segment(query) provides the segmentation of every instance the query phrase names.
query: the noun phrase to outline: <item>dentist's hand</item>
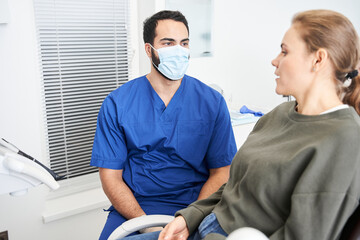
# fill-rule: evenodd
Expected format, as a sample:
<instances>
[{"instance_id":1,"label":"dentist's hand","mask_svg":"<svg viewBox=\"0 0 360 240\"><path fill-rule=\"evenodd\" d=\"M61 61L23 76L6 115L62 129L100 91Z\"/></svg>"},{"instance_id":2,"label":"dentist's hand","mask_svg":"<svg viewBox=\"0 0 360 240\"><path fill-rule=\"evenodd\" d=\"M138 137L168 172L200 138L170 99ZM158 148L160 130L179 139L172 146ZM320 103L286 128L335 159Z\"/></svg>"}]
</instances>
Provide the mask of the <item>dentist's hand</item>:
<instances>
[{"instance_id":1,"label":"dentist's hand","mask_svg":"<svg viewBox=\"0 0 360 240\"><path fill-rule=\"evenodd\" d=\"M161 232L158 239L161 240L185 240L189 237L189 233L185 220L182 216L179 216L175 218L175 219L165 226L164 230L162 231Z\"/></svg>"}]
</instances>

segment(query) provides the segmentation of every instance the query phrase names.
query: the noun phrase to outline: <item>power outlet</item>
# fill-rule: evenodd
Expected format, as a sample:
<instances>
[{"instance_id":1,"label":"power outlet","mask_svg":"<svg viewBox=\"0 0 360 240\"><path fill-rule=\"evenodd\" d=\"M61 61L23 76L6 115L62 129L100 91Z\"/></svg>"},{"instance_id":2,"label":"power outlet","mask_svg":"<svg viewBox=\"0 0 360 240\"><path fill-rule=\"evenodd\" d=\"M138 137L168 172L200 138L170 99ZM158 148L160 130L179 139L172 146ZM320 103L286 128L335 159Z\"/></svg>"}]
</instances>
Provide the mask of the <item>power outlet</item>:
<instances>
[{"instance_id":1,"label":"power outlet","mask_svg":"<svg viewBox=\"0 0 360 240\"><path fill-rule=\"evenodd\" d=\"M2 232L0 232L0 240L9 240L8 236L8 232L6 231Z\"/></svg>"}]
</instances>

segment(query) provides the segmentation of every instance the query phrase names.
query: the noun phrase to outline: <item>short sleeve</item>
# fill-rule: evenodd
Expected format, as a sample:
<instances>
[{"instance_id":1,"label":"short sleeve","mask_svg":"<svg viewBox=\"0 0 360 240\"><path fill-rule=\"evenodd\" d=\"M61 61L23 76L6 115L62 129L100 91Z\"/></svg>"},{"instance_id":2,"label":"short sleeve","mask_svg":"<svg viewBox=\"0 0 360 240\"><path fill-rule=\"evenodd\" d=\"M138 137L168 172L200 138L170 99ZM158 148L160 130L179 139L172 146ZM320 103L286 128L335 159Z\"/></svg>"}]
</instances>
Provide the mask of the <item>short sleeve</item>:
<instances>
[{"instance_id":1,"label":"short sleeve","mask_svg":"<svg viewBox=\"0 0 360 240\"><path fill-rule=\"evenodd\" d=\"M90 165L104 168L117 169L122 169L127 158L127 152L125 135L120 123L121 109L117 108L116 100L110 94L104 101L99 112L97 122L97 126L93 145L92 154Z\"/></svg>"},{"instance_id":2,"label":"short sleeve","mask_svg":"<svg viewBox=\"0 0 360 240\"><path fill-rule=\"evenodd\" d=\"M220 100L218 112L215 123L208 150L206 156L206 160L210 169L217 168L225 166L230 165L232 160L236 153L237 149L236 145L230 117L229 112L227 106L223 97L221 97Z\"/></svg>"}]
</instances>

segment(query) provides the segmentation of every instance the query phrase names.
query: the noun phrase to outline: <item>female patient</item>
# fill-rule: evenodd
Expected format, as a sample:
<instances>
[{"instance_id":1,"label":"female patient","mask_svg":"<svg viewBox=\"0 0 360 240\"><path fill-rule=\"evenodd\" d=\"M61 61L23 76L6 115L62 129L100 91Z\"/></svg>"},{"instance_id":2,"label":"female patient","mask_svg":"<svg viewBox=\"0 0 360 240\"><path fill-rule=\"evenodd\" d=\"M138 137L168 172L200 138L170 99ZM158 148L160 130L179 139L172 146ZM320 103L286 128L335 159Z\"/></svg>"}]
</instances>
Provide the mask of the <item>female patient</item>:
<instances>
[{"instance_id":1,"label":"female patient","mask_svg":"<svg viewBox=\"0 0 360 240\"><path fill-rule=\"evenodd\" d=\"M275 69L277 94L294 96L296 101L281 104L259 120L247 140L235 156L231 168L229 181L207 199L201 200L178 212L176 217L160 234L159 239L202 239L211 233L221 234L223 239L233 231L242 227L252 227L258 229L271 239L337 239L346 221L358 205L360 192L360 122L359 118L360 108L360 78L357 71L359 67L359 39L351 22L341 14L326 10L312 10L296 14L290 28L286 33L281 44L281 53L271 62ZM149 240L155 234L150 234L144 238Z\"/></svg>"}]
</instances>

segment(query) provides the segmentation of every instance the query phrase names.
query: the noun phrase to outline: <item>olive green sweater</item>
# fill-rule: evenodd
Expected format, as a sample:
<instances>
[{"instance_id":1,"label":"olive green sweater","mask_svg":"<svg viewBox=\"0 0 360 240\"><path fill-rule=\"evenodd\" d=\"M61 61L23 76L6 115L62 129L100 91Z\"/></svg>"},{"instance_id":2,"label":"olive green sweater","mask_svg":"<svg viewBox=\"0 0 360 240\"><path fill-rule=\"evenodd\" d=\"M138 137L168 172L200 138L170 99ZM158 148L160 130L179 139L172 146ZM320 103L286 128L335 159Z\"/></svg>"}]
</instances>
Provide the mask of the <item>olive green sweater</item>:
<instances>
[{"instance_id":1,"label":"olive green sweater","mask_svg":"<svg viewBox=\"0 0 360 240\"><path fill-rule=\"evenodd\" d=\"M260 230L272 240L279 239L329 240L338 238L345 223L358 204L360 192L360 123L359 116L353 108L343 109L326 114L313 116L303 115L295 112L295 102L288 102L282 104L266 115L260 118L246 141L235 156L231 166L229 181L207 199L197 201L185 209L179 211L176 215L181 214L185 219L191 233L196 229L203 218L213 211L222 227L228 234L241 227L253 227Z\"/></svg>"}]
</instances>

